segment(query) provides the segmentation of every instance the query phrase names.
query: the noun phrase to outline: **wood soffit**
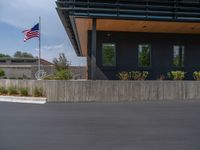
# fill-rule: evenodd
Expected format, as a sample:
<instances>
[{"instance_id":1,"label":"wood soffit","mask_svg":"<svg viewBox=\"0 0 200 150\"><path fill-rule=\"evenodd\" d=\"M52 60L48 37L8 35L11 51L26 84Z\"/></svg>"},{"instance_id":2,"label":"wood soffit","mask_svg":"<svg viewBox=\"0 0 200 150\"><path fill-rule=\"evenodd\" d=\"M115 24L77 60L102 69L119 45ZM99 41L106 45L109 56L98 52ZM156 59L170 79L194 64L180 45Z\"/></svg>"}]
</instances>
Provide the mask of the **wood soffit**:
<instances>
[{"instance_id":1,"label":"wood soffit","mask_svg":"<svg viewBox=\"0 0 200 150\"><path fill-rule=\"evenodd\" d=\"M160 33L171 33L190 34L200 34L200 23L186 22L170 22L152 21L148 21L128 20L123 20L105 19L97 19L97 31L110 31L129 32L141 32ZM80 18L76 18L75 21L79 39L81 47L82 53L83 51L83 56L87 56L88 30L92 30L92 20L90 19Z\"/></svg>"}]
</instances>

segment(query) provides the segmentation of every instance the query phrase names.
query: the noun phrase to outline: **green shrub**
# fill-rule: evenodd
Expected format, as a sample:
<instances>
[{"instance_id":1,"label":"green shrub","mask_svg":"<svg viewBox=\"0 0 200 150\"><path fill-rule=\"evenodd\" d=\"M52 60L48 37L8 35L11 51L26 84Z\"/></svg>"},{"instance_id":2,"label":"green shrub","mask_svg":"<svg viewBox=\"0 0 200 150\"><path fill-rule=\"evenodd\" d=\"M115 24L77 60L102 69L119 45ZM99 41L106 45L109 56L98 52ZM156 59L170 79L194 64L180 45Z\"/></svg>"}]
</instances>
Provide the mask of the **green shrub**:
<instances>
[{"instance_id":1,"label":"green shrub","mask_svg":"<svg viewBox=\"0 0 200 150\"><path fill-rule=\"evenodd\" d=\"M4 70L0 68L0 77L6 76L5 75L5 74Z\"/></svg>"},{"instance_id":2,"label":"green shrub","mask_svg":"<svg viewBox=\"0 0 200 150\"><path fill-rule=\"evenodd\" d=\"M43 93L43 88L41 87L35 87L34 86L33 91L32 93L34 97L43 97L44 96Z\"/></svg>"},{"instance_id":3,"label":"green shrub","mask_svg":"<svg viewBox=\"0 0 200 150\"><path fill-rule=\"evenodd\" d=\"M0 89L0 95L5 95L9 92L8 91L5 87L1 86Z\"/></svg>"},{"instance_id":4,"label":"green shrub","mask_svg":"<svg viewBox=\"0 0 200 150\"><path fill-rule=\"evenodd\" d=\"M146 80L147 76L148 78L149 72L147 71L143 71L142 73L141 80Z\"/></svg>"},{"instance_id":5,"label":"green shrub","mask_svg":"<svg viewBox=\"0 0 200 150\"><path fill-rule=\"evenodd\" d=\"M195 71L193 74L193 78L196 80L200 81L200 71Z\"/></svg>"},{"instance_id":6,"label":"green shrub","mask_svg":"<svg viewBox=\"0 0 200 150\"><path fill-rule=\"evenodd\" d=\"M130 80L130 77L129 72L124 71L119 73L118 72L117 77L121 80Z\"/></svg>"},{"instance_id":7,"label":"green shrub","mask_svg":"<svg viewBox=\"0 0 200 150\"><path fill-rule=\"evenodd\" d=\"M60 71L56 71L55 74L46 76L42 79L44 80L69 80L73 78L72 75L71 71L69 70L58 70Z\"/></svg>"},{"instance_id":8,"label":"green shrub","mask_svg":"<svg viewBox=\"0 0 200 150\"><path fill-rule=\"evenodd\" d=\"M28 96L29 94L29 89L24 87L20 87L19 90L19 95L22 96Z\"/></svg>"},{"instance_id":9,"label":"green shrub","mask_svg":"<svg viewBox=\"0 0 200 150\"><path fill-rule=\"evenodd\" d=\"M128 74L130 74L130 79L133 80L144 80L148 77L149 73L150 72L144 71L132 71Z\"/></svg>"},{"instance_id":10,"label":"green shrub","mask_svg":"<svg viewBox=\"0 0 200 150\"><path fill-rule=\"evenodd\" d=\"M117 75L120 80L145 80L148 76L150 74L146 71L134 71L128 72L124 71L117 74Z\"/></svg>"},{"instance_id":11,"label":"green shrub","mask_svg":"<svg viewBox=\"0 0 200 150\"><path fill-rule=\"evenodd\" d=\"M8 88L8 94L11 95L18 95L18 88L15 86L11 86L9 87Z\"/></svg>"},{"instance_id":12,"label":"green shrub","mask_svg":"<svg viewBox=\"0 0 200 150\"><path fill-rule=\"evenodd\" d=\"M185 77L186 72L182 71L170 71L172 72L168 72L168 77L173 80L183 80Z\"/></svg>"},{"instance_id":13,"label":"green shrub","mask_svg":"<svg viewBox=\"0 0 200 150\"><path fill-rule=\"evenodd\" d=\"M133 71L129 72L129 73L131 81L132 80L139 80L141 77L141 72L139 71Z\"/></svg>"},{"instance_id":14,"label":"green shrub","mask_svg":"<svg viewBox=\"0 0 200 150\"><path fill-rule=\"evenodd\" d=\"M72 74L70 70L60 70L56 72L55 75L54 79L57 80L68 80L72 79Z\"/></svg>"}]
</instances>

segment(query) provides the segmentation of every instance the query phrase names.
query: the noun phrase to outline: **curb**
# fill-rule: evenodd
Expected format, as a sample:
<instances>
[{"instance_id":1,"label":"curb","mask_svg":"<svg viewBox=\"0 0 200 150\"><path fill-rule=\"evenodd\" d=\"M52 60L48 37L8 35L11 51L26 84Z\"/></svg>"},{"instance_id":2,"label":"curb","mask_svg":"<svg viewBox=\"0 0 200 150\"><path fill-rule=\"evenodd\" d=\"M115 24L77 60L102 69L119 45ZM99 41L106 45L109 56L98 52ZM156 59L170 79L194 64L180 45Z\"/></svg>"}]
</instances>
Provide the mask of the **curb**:
<instances>
[{"instance_id":1,"label":"curb","mask_svg":"<svg viewBox=\"0 0 200 150\"><path fill-rule=\"evenodd\" d=\"M0 96L0 102L10 102L19 103L23 103L38 104L45 104L47 100L47 98L41 97L27 97L13 96Z\"/></svg>"}]
</instances>

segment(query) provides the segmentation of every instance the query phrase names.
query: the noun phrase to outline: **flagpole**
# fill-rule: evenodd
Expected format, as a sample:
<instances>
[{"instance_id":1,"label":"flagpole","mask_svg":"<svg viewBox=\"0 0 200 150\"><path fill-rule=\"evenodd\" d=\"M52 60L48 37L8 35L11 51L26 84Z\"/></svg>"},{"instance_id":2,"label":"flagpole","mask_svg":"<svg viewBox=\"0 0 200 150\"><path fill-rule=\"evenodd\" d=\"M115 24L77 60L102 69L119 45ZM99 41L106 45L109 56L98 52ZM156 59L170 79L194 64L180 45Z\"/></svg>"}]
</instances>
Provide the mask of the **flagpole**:
<instances>
[{"instance_id":1,"label":"flagpole","mask_svg":"<svg viewBox=\"0 0 200 150\"><path fill-rule=\"evenodd\" d=\"M41 61L41 17L39 17L39 53L38 66L38 73L40 77L41 64L40 59Z\"/></svg>"}]
</instances>

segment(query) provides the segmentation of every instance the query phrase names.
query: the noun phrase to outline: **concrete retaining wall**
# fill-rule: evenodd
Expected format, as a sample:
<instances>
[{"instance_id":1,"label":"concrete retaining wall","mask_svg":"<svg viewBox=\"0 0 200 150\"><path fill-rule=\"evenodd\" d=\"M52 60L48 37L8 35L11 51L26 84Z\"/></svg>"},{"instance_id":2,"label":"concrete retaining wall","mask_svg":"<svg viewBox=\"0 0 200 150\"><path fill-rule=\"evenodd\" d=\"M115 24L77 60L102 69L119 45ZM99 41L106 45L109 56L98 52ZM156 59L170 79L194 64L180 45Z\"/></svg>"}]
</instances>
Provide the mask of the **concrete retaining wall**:
<instances>
[{"instance_id":1,"label":"concrete retaining wall","mask_svg":"<svg viewBox=\"0 0 200 150\"><path fill-rule=\"evenodd\" d=\"M35 79L35 74L38 70L38 66L36 65L0 65L0 68L4 70L5 74L5 77L9 79L11 78L15 79L22 78L31 79ZM47 75L53 74L55 70L54 66L52 65L42 65L41 68L43 70L47 73Z\"/></svg>"},{"instance_id":2,"label":"concrete retaining wall","mask_svg":"<svg viewBox=\"0 0 200 150\"><path fill-rule=\"evenodd\" d=\"M103 101L110 102L125 101L148 100L183 100L200 99L200 81L108 81L50 81L46 81L24 80L0 80L0 85L7 87L11 85L29 87L31 90L35 86L43 87L46 95L49 102L88 102L92 101L103 102Z\"/></svg>"}]
</instances>

